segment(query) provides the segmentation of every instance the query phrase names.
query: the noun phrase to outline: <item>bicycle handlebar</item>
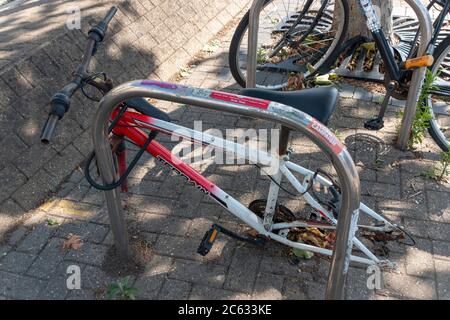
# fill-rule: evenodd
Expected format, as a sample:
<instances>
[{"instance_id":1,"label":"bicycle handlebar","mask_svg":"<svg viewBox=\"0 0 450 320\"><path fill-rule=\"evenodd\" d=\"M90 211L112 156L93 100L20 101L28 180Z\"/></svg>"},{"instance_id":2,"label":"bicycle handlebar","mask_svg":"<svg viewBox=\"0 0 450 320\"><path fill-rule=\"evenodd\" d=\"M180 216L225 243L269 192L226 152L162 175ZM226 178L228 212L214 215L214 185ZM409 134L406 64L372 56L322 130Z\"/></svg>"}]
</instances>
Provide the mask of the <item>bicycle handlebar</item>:
<instances>
[{"instance_id":1,"label":"bicycle handlebar","mask_svg":"<svg viewBox=\"0 0 450 320\"><path fill-rule=\"evenodd\" d=\"M96 34L99 38L98 42L102 42L107 31L109 23L113 18L117 11L117 7L113 6L109 11L103 20L98 23L97 26L93 27L88 33L90 37L92 34Z\"/></svg>"},{"instance_id":2,"label":"bicycle handlebar","mask_svg":"<svg viewBox=\"0 0 450 320\"><path fill-rule=\"evenodd\" d=\"M92 27L88 33L89 39L84 50L83 59L75 74L75 78L61 90L56 93L51 99L50 103L51 107L48 118L41 134L41 142L45 144L49 143L59 120L63 118L64 114L69 110L72 95L81 87L83 81L90 76L87 71L92 58L96 54L97 45L103 41L109 24L117 12L117 7L113 6L106 15L96 26Z\"/></svg>"}]
</instances>

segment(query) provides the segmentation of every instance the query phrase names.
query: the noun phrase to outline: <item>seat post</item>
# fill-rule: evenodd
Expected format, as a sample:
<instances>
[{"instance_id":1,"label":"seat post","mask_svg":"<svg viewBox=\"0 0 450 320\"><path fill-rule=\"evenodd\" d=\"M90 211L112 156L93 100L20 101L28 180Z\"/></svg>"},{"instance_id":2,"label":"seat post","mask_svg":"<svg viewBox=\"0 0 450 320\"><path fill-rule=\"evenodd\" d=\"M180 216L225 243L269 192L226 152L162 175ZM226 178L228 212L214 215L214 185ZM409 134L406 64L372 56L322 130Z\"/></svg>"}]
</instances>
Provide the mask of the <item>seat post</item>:
<instances>
[{"instance_id":1,"label":"seat post","mask_svg":"<svg viewBox=\"0 0 450 320\"><path fill-rule=\"evenodd\" d=\"M281 129L279 140L279 155L281 156L287 154L289 136L290 134L290 130L288 127L282 126Z\"/></svg>"}]
</instances>

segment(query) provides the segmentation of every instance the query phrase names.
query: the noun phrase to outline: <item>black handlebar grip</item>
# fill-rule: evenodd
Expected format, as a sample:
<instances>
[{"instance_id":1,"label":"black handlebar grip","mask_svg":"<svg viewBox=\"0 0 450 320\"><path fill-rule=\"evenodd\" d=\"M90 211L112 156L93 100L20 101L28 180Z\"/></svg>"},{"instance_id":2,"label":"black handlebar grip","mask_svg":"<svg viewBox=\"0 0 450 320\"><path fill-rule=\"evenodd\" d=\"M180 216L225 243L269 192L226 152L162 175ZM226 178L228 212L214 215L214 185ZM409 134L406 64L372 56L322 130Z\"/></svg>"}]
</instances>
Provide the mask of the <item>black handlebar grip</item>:
<instances>
[{"instance_id":1,"label":"black handlebar grip","mask_svg":"<svg viewBox=\"0 0 450 320\"><path fill-rule=\"evenodd\" d=\"M62 92L58 92L52 97L51 102L51 109L48 118L41 135L41 142L45 144L49 143L58 122L64 115L68 110L70 106L70 98L66 94Z\"/></svg>"},{"instance_id":2,"label":"black handlebar grip","mask_svg":"<svg viewBox=\"0 0 450 320\"><path fill-rule=\"evenodd\" d=\"M109 11L103 20L101 21L88 32L88 35L92 38L97 42L102 42L104 38L108 28L108 26L111 21L118 10L116 6L113 6Z\"/></svg>"},{"instance_id":3,"label":"black handlebar grip","mask_svg":"<svg viewBox=\"0 0 450 320\"><path fill-rule=\"evenodd\" d=\"M56 115L52 115L51 113L48 118L41 135L41 142L45 144L48 144L53 135L54 131L59 120L59 117Z\"/></svg>"},{"instance_id":4,"label":"black handlebar grip","mask_svg":"<svg viewBox=\"0 0 450 320\"><path fill-rule=\"evenodd\" d=\"M102 22L106 25L108 25L115 15L117 13L118 9L116 6L112 6L109 11L105 17Z\"/></svg>"}]
</instances>

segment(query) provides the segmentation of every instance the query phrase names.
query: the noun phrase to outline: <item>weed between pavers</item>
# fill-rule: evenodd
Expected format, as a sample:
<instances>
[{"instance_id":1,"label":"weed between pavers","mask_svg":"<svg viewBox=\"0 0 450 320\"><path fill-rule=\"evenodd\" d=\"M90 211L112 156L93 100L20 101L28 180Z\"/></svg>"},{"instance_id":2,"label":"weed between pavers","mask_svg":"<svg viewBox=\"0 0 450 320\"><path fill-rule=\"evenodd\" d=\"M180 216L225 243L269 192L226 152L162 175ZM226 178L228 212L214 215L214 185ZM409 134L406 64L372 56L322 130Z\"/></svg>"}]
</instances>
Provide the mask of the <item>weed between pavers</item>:
<instances>
[{"instance_id":1,"label":"weed between pavers","mask_svg":"<svg viewBox=\"0 0 450 320\"><path fill-rule=\"evenodd\" d=\"M448 178L450 175L450 149L449 151L441 153L441 158L439 164L438 164L434 167L422 173L421 174L422 177L439 182L449 182Z\"/></svg>"},{"instance_id":2,"label":"weed between pavers","mask_svg":"<svg viewBox=\"0 0 450 320\"><path fill-rule=\"evenodd\" d=\"M430 107L428 104L428 97L431 91L437 89L435 85L433 84L437 78L438 74L434 75L430 70L427 70L424 82L421 93L419 98L416 112L415 117L413 121L409 143L409 147L413 148L415 144L420 144L423 140L428 129L430 125L430 121L433 117L430 111Z\"/></svg>"},{"instance_id":3,"label":"weed between pavers","mask_svg":"<svg viewBox=\"0 0 450 320\"><path fill-rule=\"evenodd\" d=\"M109 284L107 290L106 294L108 299L135 300L138 290L132 286L131 282L131 278L132 277L128 276L116 282Z\"/></svg>"}]
</instances>

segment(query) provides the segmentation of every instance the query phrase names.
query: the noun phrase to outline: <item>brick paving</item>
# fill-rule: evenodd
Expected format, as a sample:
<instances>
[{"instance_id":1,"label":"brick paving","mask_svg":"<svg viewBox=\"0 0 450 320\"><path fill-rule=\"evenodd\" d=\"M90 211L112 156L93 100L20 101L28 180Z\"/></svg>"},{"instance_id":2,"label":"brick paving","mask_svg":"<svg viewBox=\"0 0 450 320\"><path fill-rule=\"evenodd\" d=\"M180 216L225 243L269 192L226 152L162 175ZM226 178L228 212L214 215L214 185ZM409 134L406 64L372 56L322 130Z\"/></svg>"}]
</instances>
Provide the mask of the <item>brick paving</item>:
<instances>
[{"instance_id":1,"label":"brick paving","mask_svg":"<svg viewBox=\"0 0 450 320\"><path fill-rule=\"evenodd\" d=\"M44 202L72 172L91 150L90 131L91 120L95 109L95 104L80 93L73 97L70 111L59 125L51 146L43 146L38 139L47 116L50 97L72 78L71 74L79 63L85 46L86 34L90 27L90 23L101 19L112 5L118 5L119 10L110 25L107 36L93 60L92 69L105 72L118 84L132 79L145 78L168 80L227 23L251 1L231 0L199 0L191 1L127 0L101 1L87 0L75 2L81 13L81 29L68 30L66 20L71 17L66 11L76 4L72 1L21 1L19 5L0 10L0 142L6 152L0 152L0 178L2 182L0 189L0 237L20 222L24 213L35 208Z\"/></svg>"},{"instance_id":2,"label":"brick paving","mask_svg":"<svg viewBox=\"0 0 450 320\"><path fill-rule=\"evenodd\" d=\"M293 266L288 260L286 252L281 245L270 243L264 248L258 248L221 236L209 255L202 257L195 252L204 233L213 222L239 232L247 230L243 225L201 193L184 184L181 178L174 176L149 157L144 157L130 177L131 191L123 198L129 228L149 245L153 255L141 273L131 275L132 286L138 289L139 299L323 299L329 263L316 257ZM373 115L379 106L371 94L349 85L342 85L341 90L341 102L331 121L331 128L350 150L360 173L363 201L395 221L402 223L418 242L415 248L396 243L390 246L390 259L399 263L398 273L383 273L382 290L368 290L366 269L350 268L346 296L350 299L449 299L450 249L450 185L436 183L421 177L421 173L437 164L439 152L428 137L416 152L401 152L391 146L400 120L396 101L389 109L385 128L378 133L362 129L364 120ZM54 195L41 206L32 209L19 227L8 234L4 242L0 244L0 299L105 299L107 285L123 278L127 273L116 275L111 273L107 265L112 239L102 195L87 184L80 170L75 170L62 185L55 186ZM244 204L265 196L269 181L250 167L222 166L200 163L193 166ZM229 73L227 52L233 28L216 36L221 46L216 51L203 57L189 76L179 81L185 84L208 88L217 88L234 92L239 90ZM160 102L156 105L168 113L180 125L192 126L194 120L203 119L204 130L211 128L273 128L273 124L192 107ZM295 149L294 158L309 168L327 168L328 164L323 154L299 135L293 135L291 142ZM68 290L66 286L68 265L78 265L81 270L81 290ZM62 250L62 243L71 234L80 235L84 245L78 250ZM283 203L293 210L302 210L302 202L282 194ZM11 211L24 211L8 198L5 203ZM34 194L24 194L22 201L31 204Z\"/></svg>"}]
</instances>

